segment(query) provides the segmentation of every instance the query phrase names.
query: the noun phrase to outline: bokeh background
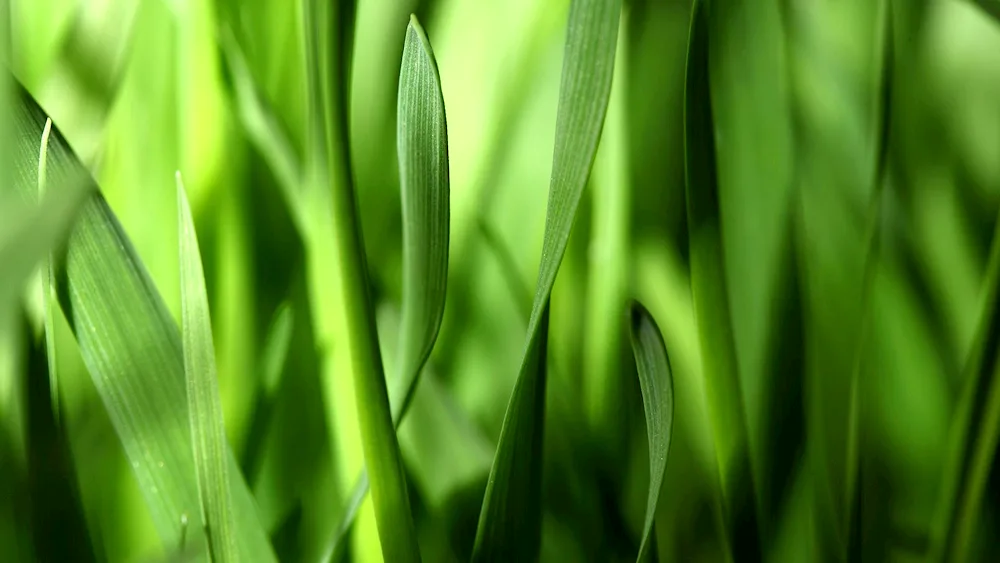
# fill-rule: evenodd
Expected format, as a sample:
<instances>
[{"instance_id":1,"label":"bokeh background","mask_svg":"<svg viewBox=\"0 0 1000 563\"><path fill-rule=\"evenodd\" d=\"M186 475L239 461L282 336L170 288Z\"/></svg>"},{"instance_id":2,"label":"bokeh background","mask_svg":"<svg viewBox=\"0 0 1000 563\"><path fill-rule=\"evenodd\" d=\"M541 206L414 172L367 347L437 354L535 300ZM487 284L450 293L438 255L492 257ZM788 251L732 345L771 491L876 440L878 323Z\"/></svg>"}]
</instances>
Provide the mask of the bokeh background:
<instances>
[{"instance_id":1,"label":"bokeh background","mask_svg":"<svg viewBox=\"0 0 1000 563\"><path fill-rule=\"evenodd\" d=\"M982 309L986 263L1000 204L1000 23L969 0L895 0L888 34L883 2L852 0L717 2L727 11L712 42L711 69L727 279L753 459L763 504L762 530L769 561L812 561L822 530L826 487L839 487L844 460L827 454L846 441L849 374L860 365L863 543L867 561L921 561L927 557L964 369ZM329 272L329 242L300 231L281 193L290 176L268 152L281 139L293 165L301 166L306 126L305 72L300 3L289 0L9 0L10 69L50 115L95 177L176 319L180 318L174 170L182 171L193 206L208 282L226 427L281 561L313 561L331 532L362 463L351 379L330 356L329 302L321 297ZM404 32L411 12L421 19L437 55L448 120L452 203L449 291L445 323L400 437L425 561L464 561L471 549L485 482L520 359L544 226L568 0L358 0L351 73L350 147L381 342L391 375L401 290L401 225L395 134L396 93ZM683 85L690 2L683 0L626 1L611 104L599 152L552 298L542 561L607 561L634 558L645 505L648 466L642 405L624 325L626 298L638 297L656 317L671 356L676 394L674 437L654 533L662 561L722 561L716 506L718 481L688 277L684 196ZM66 426L91 542L106 561L160 561L172 548L160 544L123 450L62 318L57 327ZM266 425L253 425L264 336L282 302L294 312L292 341ZM984 561L1000 559L1000 472L993 470L974 551ZM18 433L16 382L21 376L10 335L0 335L0 413L9 432ZM879 84L890 83L888 165L877 215L873 214ZM351 542L353 561L381 560L371 507L364 510ZM876 224L881 242L869 296L863 297L867 229ZM261 134L246 101L254 96L272 112L271 134ZM2 526L15 531L18 514L5 504ZM2 541L16 562L18 540L14 531ZM40 302L30 291L24 300L37 322ZM882 64L885 46L892 45L891 65Z\"/></svg>"}]
</instances>

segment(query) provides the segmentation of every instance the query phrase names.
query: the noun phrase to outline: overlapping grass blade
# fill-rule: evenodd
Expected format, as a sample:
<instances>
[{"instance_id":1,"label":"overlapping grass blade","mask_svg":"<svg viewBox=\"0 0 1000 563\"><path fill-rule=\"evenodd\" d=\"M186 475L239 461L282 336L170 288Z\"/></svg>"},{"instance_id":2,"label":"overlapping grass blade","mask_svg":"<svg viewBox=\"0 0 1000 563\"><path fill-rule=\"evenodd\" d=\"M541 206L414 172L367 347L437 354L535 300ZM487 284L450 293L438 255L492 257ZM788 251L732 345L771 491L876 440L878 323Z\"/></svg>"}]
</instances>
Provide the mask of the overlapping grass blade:
<instances>
[{"instance_id":1,"label":"overlapping grass blade","mask_svg":"<svg viewBox=\"0 0 1000 563\"><path fill-rule=\"evenodd\" d=\"M632 302L630 309L630 335L638 373L646 420L650 466L648 499L637 561L643 561L650 549L650 534L663 480L670 447L673 423L674 405L673 379L665 344L658 328L650 313L639 302Z\"/></svg>"},{"instance_id":2,"label":"overlapping grass blade","mask_svg":"<svg viewBox=\"0 0 1000 563\"><path fill-rule=\"evenodd\" d=\"M229 562L238 560L227 461L227 447L221 401L216 373L215 356L208 303L200 252L188 201L179 171L177 177L177 206L180 264L183 354L191 435L201 511L201 518L207 532L210 554L213 561Z\"/></svg>"},{"instance_id":3,"label":"overlapping grass blade","mask_svg":"<svg viewBox=\"0 0 1000 563\"><path fill-rule=\"evenodd\" d=\"M540 540L541 494L541 464L546 378L545 364L549 300L556 275L565 252L582 193L588 179L600 137L610 95L621 6L621 0L574 0L570 9L561 81L554 153L541 261L532 311L528 324L525 352L505 417L480 516L473 553L473 561L527 560L537 557Z\"/></svg>"},{"instance_id":4,"label":"overlapping grass blade","mask_svg":"<svg viewBox=\"0 0 1000 563\"><path fill-rule=\"evenodd\" d=\"M977 5L985 12L994 18L1000 24L1000 0L974 0Z\"/></svg>"},{"instance_id":5,"label":"overlapping grass blade","mask_svg":"<svg viewBox=\"0 0 1000 563\"><path fill-rule=\"evenodd\" d=\"M48 144L46 182L54 188L48 198L69 195L68 188L76 184L86 186L87 199L62 251L56 256L55 281L59 303L79 343L81 354L122 443L163 544L170 550L181 544L181 516L198 514L198 497L184 388L183 361L180 333L118 221L87 172L55 128ZM19 89L13 104L15 181L16 188L25 198L37 189L38 141L47 117L26 91ZM241 561L274 561L273 552L258 521L253 501L231 454L227 454Z\"/></svg>"},{"instance_id":6,"label":"overlapping grass blade","mask_svg":"<svg viewBox=\"0 0 1000 563\"><path fill-rule=\"evenodd\" d=\"M397 131L403 222L403 292L399 367L400 371L391 401L393 423L398 429L413 398L421 370L429 357L438 334L444 311L448 264L450 200L446 116L437 65L429 40L414 15L407 28L401 65L398 100ZM342 544L369 487L367 470L355 486L349 499L331 551L334 559L341 553Z\"/></svg>"},{"instance_id":7,"label":"overlapping grass blade","mask_svg":"<svg viewBox=\"0 0 1000 563\"><path fill-rule=\"evenodd\" d=\"M391 561L419 561L420 555L409 504L400 451L392 419L371 300L368 290L368 272L350 165L347 128L347 76L353 15L353 2L305 0L306 47L309 100L309 137L307 160L309 188L315 196L329 190L335 244L343 329L341 337L352 371L363 453L370 479L374 511L384 557ZM335 37L331 28L334 21L340 26Z\"/></svg>"},{"instance_id":8,"label":"overlapping grass blade","mask_svg":"<svg viewBox=\"0 0 1000 563\"><path fill-rule=\"evenodd\" d=\"M693 9L687 61L684 112L686 197L689 236L692 295L698 327L709 409L716 446L730 548L736 560L760 558L756 495L748 447L748 434L729 308L729 298L725 278L716 166L713 120L709 85L708 24L705 2L698 0Z\"/></svg>"},{"instance_id":9,"label":"overlapping grass blade","mask_svg":"<svg viewBox=\"0 0 1000 563\"><path fill-rule=\"evenodd\" d=\"M957 563L966 562L976 528L980 523L980 510L1000 438L1000 217L998 217L993 237L986 274L983 284L984 298L977 331L965 368L964 388L956 414L950 458L946 461L945 477L939 524L936 531L935 560Z\"/></svg>"},{"instance_id":10,"label":"overlapping grass blade","mask_svg":"<svg viewBox=\"0 0 1000 563\"><path fill-rule=\"evenodd\" d=\"M861 493L859 487L861 464L860 456L861 444L860 417L862 412L860 382L863 354L870 321L868 317L880 250L880 232L883 189L886 180L891 123L892 75L894 68L894 47L892 0L885 0L881 6L883 11L882 46L879 87L876 93L876 110L875 167L873 172L869 224L866 232L861 301L861 315L857 337L854 367L851 375L848 420L848 441L845 466L846 470L843 504L846 509L843 515L844 550L841 558L848 560L858 557L861 548L860 527L860 503Z\"/></svg>"}]
</instances>

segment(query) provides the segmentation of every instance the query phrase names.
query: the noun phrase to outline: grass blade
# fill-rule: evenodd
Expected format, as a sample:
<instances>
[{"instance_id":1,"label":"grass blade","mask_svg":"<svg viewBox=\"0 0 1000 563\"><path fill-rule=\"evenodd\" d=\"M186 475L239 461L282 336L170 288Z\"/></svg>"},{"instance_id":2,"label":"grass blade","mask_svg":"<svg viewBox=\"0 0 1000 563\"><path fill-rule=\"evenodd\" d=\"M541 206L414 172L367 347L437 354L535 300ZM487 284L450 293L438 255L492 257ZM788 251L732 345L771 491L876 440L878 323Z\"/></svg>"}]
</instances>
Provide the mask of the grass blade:
<instances>
[{"instance_id":1,"label":"grass blade","mask_svg":"<svg viewBox=\"0 0 1000 563\"><path fill-rule=\"evenodd\" d=\"M983 286L985 293L978 328L965 369L965 385L954 423L952 450L947 461L940 518L935 545L935 560L959 563L966 561L975 531L980 522L980 508L987 486L992 464L1000 437L1000 297L1000 218L998 218L993 237L987 271Z\"/></svg>"},{"instance_id":2,"label":"grass blade","mask_svg":"<svg viewBox=\"0 0 1000 563\"><path fill-rule=\"evenodd\" d=\"M712 423L722 487L724 511L731 552L738 559L759 559L760 553L754 482L748 447L748 434L729 308L729 298L725 278L716 171L714 132L708 74L708 24L705 2L697 1L693 10L686 71L684 116L686 193L689 237L692 293L701 347L709 411Z\"/></svg>"},{"instance_id":3,"label":"grass blade","mask_svg":"<svg viewBox=\"0 0 1000 563\"><path fill-rule=\"evenodd\" d=\"M45 199L67 195L66 188L76 182L87 187L83 192L89 195L68 238L65 251L59 254L54 274L59 303L77 339L83 360L123 445L162 542L169 550L181 544L181 516L197 514L198 498L184 386L184 369L180 332L113 212L63 137L53 128L47 152L46 183L61 188ZM47 116L24 89L20 89L12 106L15 129L15 186L24 197L37 190L38 142ZM234 503L241 561L274 561L273 552L259 523L253 501L230 453L229 460L231 493ZM197 541L189 537L188 545Z\"/></svg>"},{"instance_id":4,"label":"grass blade","mask_svg":"<svg viewBox=\"0 0 1000 563\"><path fill-rule=\"evenodd\" d=\"M674 406L673 379L666 348L658 327L649 312L639 303L634 301L630 309L630 335L638 373L645 413L649 446L650 480L646 512L637 561L643 561L649 552L651 531L665 472L672 434Z\"/></svg>"},{"instance_id":5,"label":"grass blade","mask_svg":"<svg viewBox=\"0 0 1000 563\"><path fill-rule=\"evenodd\" d=\"M238 559L227 463L227 445L216 372L215 358L207 296L200 252L188 201L179 171L177 177L177 193L181 288L183 353L191 431L202 521L208 533L210 555L213 561L230 562Z\"/></svg>"},{"instance_id":6,"label":"grass blade","mask_svg":"<svg viewBox=\"0 0 1000 563\"><path fill-rule=\"evenodd\" d=\"M397 129L403 220L403 252L404 270L400 353L399 360L400 372L391 402L393 424L398 429L412 401L420 374L434 346L444 313L448 264L450 199L446 116L437 65L430 43L416 16L412 16L406 32L399 82ZM343 541L367 493L369 481L366 470L356 484L349 499L331 550L334 561L340 553Z\"/></svg>"},{"instance_id":7,"label":"grass blade","mask_svg":"<svg viewBox=\"0 0 1000 563\"><path fill-rule=\"evenodd\" d=\"M481 511L473 553L473 561L526 560L537 557L540 540L541 499L541 463L546 377L545 370L549 301L556 275L566 250L579 202L588 179L601 133L610 95L621 6L621 0L574 0L570 8L557 115L555 146L541 261L531 315L529 319L524 356L504 420Z\"/></svg>"},{"instance_id":8,"label":"grass blade","mask_svg":"<svg viewBox=\"0 0 1000 563\"><path fill-rule=\"evenodd\" d=\"M328 189L328 182L332 184L331 205L343 326L342 338L352 371L364 459L370 477L373 505L384 557L391 561L420 561L419 547L411 514L400 452L391 414L371 299L368 290L368 273L350 166L347 127L347 64L351 38L341 33L335 39L341 43L334 49L330 23L338 22L341 32L351 29L347 22L353 21L353 3L347 2L305 0L306 47L309 88L309 148L307 152L310 189L315 197Z\"/></svg>"},{"instance_id":9,"label":"grass blade","mask_svg":"<svg viewBox=\"0 0 1000 563\"><path fill-rule=\"evenodd\" d=\"M403 214L403 260L404 277L401 327L400 380L405 395L393 405L393 421L398 426L412 398L419 374L430 354L438 334L444 311L448 265L449 227L449 173L446 117L437 66L430 43L415 16L411 16L405 39L399 85L397 134Z\"/></svg>"}]
</instances>

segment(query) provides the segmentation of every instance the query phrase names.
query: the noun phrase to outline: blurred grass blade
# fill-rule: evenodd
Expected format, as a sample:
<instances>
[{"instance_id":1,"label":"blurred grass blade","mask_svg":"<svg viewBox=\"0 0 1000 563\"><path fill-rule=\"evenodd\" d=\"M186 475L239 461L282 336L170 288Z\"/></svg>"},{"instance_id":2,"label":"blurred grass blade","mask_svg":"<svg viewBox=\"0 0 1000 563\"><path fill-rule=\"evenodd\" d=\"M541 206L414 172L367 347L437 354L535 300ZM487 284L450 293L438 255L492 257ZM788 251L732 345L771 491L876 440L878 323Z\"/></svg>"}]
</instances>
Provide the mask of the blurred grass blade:
<instances>
[{"instance_id":1,"label":"blurred grass blade","mask_svg":"<svg viewBox=\"0 0 1000 563\"><path fill-rule=\"evenodd\" d=\"M348 66L353 25L353 1L304 0L309 111L308 179L313 198L329 192L335 243L335 266L338 274L343 328L340 335L351 366L364 460L369 474L375 517L384 558L390 561L420 561L420 554L411 512L400 451L391 413L369 288L368 271L350 164L347 102ZM335 21L339 29L330 29Z\"/></svg>"},{"instance_id":2,"label":"blurred grass blade","mask_svg":"<svg viewBox=\"0 0 1000 563\"><path fill-rule=\"evenodd\" d=\"M223 422L222 408L216 373L215 356L208 303L200 252L188 201L179 171L177 177L177 204L181 289L183 352L191 435L194 448L194 460L200 500L202 521L207 530L210 556L213 561L230 562L238 560L227 464L227 445Z\"/></svg>"},{"instance_id":3,"label":"blurred grass blade","mask_svg":"<svg viewBox=\"0 0 1000 563\"><path fill-rule=\"evenodd\" d=\"M860 508L861 437L859 425L862 409L861 378L862 362L870 321L871 302L881 247L880 230L882 215L882 200L886 178L891 124L892 76L894 68L894 48L892 0L884 0L881 4L883 21L880 78L876 96L875 122L877 127L874 146L875 154L869 220L866 233L859 326L856 336L854 368L851 375L848 420L848 443L846 457L846 471L843 504L846 508L843 515L844 550L841 555L844 560L853 560L860 556L861 543Z\"/></svg>"},{"instance_id":4,"label":"blurred grass blade","mask_svg":"<svg viewBox=\"0 0 1000 563\"><path fill-rule=\"evenodd\" d=\"M718 194L713 120L709 86L708 23L705 2L697 1L693 9L687 61L684 112L686 195L689 236L692 294L699 334L710 418L712 423L722 487L725 518L732 556L737 560L755 560L760 558L756 495L748 447L748 433L729 309L729 298L725 278Z\"/></svg>"},{"instance_id":5,"label":"blurred grass blade","mask_svg":"<svg viewBox=\"0 0 1000 563\"><path fill-rule=\"evenodd\" d=\"M446 115L437 66L430 43L415 16L411 16L405 39L399 83L397 130L403 225L403 292L401 325L400 382L404 395L393 404L393 421L398 426L413 396L419 375L432 350L440 328L444 310L448 265L449 227L449 172Z\"/></svg>"},{"instance_id":6,"label":"blurred grass blade","mask_svg":"<svg viewBox=\"0 0 1000 563\"><path fill-rule=\"evenodd\" d=\"M975 3L985 12L994 18L999 25L1000 23L1000 0L974 0Z\"/></svg>"},{"instance_id":7,"label":"blurred grass blade","mask_svg":"<svg viewBox=\"0 0 1000 563\"><path fill-rule=\"evenodd\" d=\"M304 214L301 194L302 184L302 173L299 158L280 122L257 87L246 60L231 30L224 28L219 39L223 62L232 82L233 97L240 121L250 141L263 157L274 174L290 215L300 233L306 236Z\"/></svg>"},{"instance_id":8,"label":"blurred grass blade","mask_svg":"<svg viewBox=\"0 0 1000 563\"><path fill-rule=\"evenodd\" d=\"M180 515L198 513L198 498L185 393L183 356L180 334L163 301L108 204L63 137L53 128L47 150L46 183L53 187L51 197L67 198L74 183L88 187L83 193L89 195L57 261L55 271L56 292L63 311L77 339L81 355L124 448L163 545L169 549L181 543ZM47 116L22 87L12 107L15 130L15 187L26 198L37 190L38 142ZM241 562L274 562L273 552L258 522L255 505L230 453L228 459ZM25 247L43 247L35 236L16 250L19 256ZM188 546L198 541L189 533ZM36 249L34 256L41 256L45 251Z\"/></svg>"},{"instance_id":9,"label":"blurred grass blade","mask_svg":"<svg viewBox=\"0 0 1000 563\"><path fill-rule=\"evenodd\" d=\"M976 528L981 524L980 509L987 486L1000 435L1000 297L1000 217L997 218L984 285L985 294L977 331L965 369L965 386L957 412L950 457L946 462L943 503L938 530L936 560L957 563L966 561Z\"/></svg>"},{"instance_id":10,"label":"blurred grass blade","mask_svg":"<svg viewBox=\"0 0 1000 563\"><path fill-rule=\"evenodd\" d=\"M52 395L48 386L53 379L46 368L46 355L50 353L39 345L29 345L26 378L27 395L28 473L27 485L30 498L31 527L35 550L35 558L39 561L97 561L99 556L95 551L89 534L79 491L73 457L65 427L60 424L57 407L50 399ZM46 349L52 349L51 333L45 333ZM25 334L31 334L30 328L25 324Z\"/></svg>"},{"instance_id":11,"label":"blurred grass blade","mask_svg":"<svg viewBox=\"0 0 1000 563\"><path fill-rule=\"evenodd\" d=\"M557 114L555 145L541 261L535 295L527 332L525 353L505 416L481 511L473 553L473 561L529 560L539 556L541 508L541 462L546 380L546 357L549 299L569 238L583 191L588 179L601 133L610 95L621 6L621 0L574 0L570 8Z\"/></svg>"},{"instance_id":12,"label":"blurred grass blade","mask_svg":"<svg viewBox=\"0 0 1000 563\"><path fill-rule=\"evenodd\" d=\"M666 348L658 327L649 312L639 303L634 301L630 308L630 335L638 373L646 420L650 466L648 499L637 561L642 562L650 550L650 535L664 477L671 439L673 423L674 407L673 379Z\"/></svg>"}]
</instances>

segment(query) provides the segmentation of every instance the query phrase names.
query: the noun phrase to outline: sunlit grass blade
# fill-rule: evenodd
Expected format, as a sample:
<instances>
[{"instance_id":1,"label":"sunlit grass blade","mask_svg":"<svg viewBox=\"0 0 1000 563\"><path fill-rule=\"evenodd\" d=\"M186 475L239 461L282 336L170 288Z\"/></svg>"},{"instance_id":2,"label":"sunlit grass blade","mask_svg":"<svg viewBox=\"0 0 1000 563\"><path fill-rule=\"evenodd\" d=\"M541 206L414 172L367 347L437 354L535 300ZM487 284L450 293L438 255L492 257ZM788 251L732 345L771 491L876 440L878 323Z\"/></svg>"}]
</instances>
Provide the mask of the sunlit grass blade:
<instances>
[{"instance_id":1,"label":"sunlit grass blade","mask_svg":"<svg viewBox=\"0 0 1000 563\"><path fill-rule=\"evenodd\" d=\"M87 199L68 238L64 252L58 252L54 274L59 303L77 339L83 360L119 437L162 543L168 550L180 545L182 516L200 513L185 393L183 357L180 333L124 231L88 173L56 128L52 129L47 151L46 183L53 187L51 196L67 197L74 182L86 187ZM25 90L20 89L13 107L15 131L15 187L23 197L32 196L37 189L38 143L47 117ZM274 561L273 553L258 520L253 501L231 454L227 453L241 561ZM194 534L188 534L188 545L198 544Z\"/></svg>"},{"instance_id":2,"label":"sunlit grass blade","mask_svg":"<svg viewBox=\"0 0 1000 563\"><path fill-rule=\"evenodd\" d=\"M1000 437L1000 217L998 217L993 237L986 274L983 283L984 294L978 327L965 368L964 389L954 418L950 453L946 461L942 500L936 532L934 560L952 563L962 563L967 560L975 532L981 521L980 512Z\"/></svg>"},{"instance_id":3,"label":"sunlit grass blade","mask_svg":"<svg viewBox=\"0 0 1000 563\"><path fill-rule=\"evenodd\" d=\"M650 464L649 489L646 511L637 561L643 561L650 549L650 535L663 481L672 434L674 406L673 379L665 344L658 328L650 313L639 302L632 302L630 309L630 335L638 373L646 420Z\"/></svg>"},{"instance_id":4,"label":"sunlit grass blade","mask_svg":"<svg viewBox=\"0 0 1000 563\"><path fill-rule=\"evenodd\" d=\"M179 239L182 318L182 338L189 416L202 521L207 531L210 555L213 561L229 562L238 560L227 461L227 445L216 372L215 356L208 303L200 252L188 201L179 171L177 177L178 232Z\"/></svg>"},{"instance_id":5,"label":"sunlit grass blade","mask_svg":"<svg viewBox=\"0 0 1000 563\"><path fill-rule=\"evenodd\" d=\"M335 265L339 278L339 296L342 307L341 353L347 353L353 378L362 449L370 480L375 517L384 558L391 561L420 561L420 554L409 503L401 456L392 418L368 282L368 269L353 183L348 146L347 91L348 64L353 26L353 1L323 2L319 0L304 0L309 110L309 140L307 154L307 175L313 195L329 192L335 244Z\"/></svg>"},{"instance_id":6,"label":"sunlit grass blade","mask_svg":"<svg viewBox=\"0 0 1000 563\"><path fill-rule=\"evenodd\" d=\"M445 303L448 261L450 204L447 126L444 103L437 66L430 43L416 18L412 16L407 29L400 74L397 122L397 137L399 160L403 225L403 288L399 382L404 393L393 405L393 420L398 425L410 402L421 370L432 350L440 328Z\"/></svg>"},{"instance_id":7,"label":"sunlit grass blade","mask_svg":"<svg viewBox=\"0 0 1000 563\"><path fill-rule=\"evenodd\" d=\"M728 291L726 287L716 166L714 131L709 84L708 23L705 2L697 0L693 10L688 50L684 103L685 160L686 192L692 292L706 384L707 400L717 452L727 530L732 556L738 561L760 559L756 496L748 445L748 432L730 316Z\"/></svg>"},{"instance_id":8,"label":"sunlit grass blade","mask_svg":"<svg viewBox=\"0 0 1000 563\"><path fill-rule=\"evenodd\" d=\"M557 114L555 145L541 261L522 363L507 409L480 516L473 553L473 561L533 559L538 556L541 512L541 465L546 379L547 322L550 296L560 264L565 253L584 187L588 179L601 133L610 95L621 6L621 0L574 0L570 7Z\"/></svg>"}]
</instances>

